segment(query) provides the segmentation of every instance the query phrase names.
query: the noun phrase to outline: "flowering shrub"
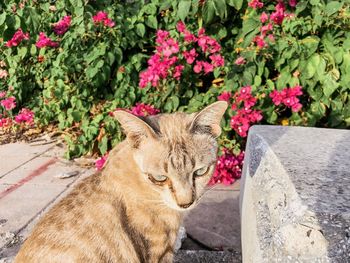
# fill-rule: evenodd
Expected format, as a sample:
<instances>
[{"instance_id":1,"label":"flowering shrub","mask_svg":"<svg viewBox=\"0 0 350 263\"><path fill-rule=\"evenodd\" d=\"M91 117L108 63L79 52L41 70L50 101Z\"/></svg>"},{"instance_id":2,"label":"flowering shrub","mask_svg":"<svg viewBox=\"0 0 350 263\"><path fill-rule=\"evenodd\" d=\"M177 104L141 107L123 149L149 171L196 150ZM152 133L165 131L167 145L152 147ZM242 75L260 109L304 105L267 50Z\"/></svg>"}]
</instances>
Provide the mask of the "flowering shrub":
<instances>
[{"instance_id":1,"label":"flowering shrub","mask_svg":"<svg viewBox=\"0 0 350 263\"><path fill-rule=\"evenodd\" d=\"M6 98L6 92L2 91L4 92L0 92L0 105L2 106L2 110L0 107L0 128L6 129L17 128L19 127L13 127L13 125L19 124L23 124L27 126L29 126L33 125L34 119L34 113L30 110L26 108L22 108L18 114L13 118L12 110L16 108L16 98L12 96Z\"/></svg>"},{"instance_id":2,"label":"flowering shrub","mask_svg":"<svg viewBox=\"0 0 350 263\"><path fill-rule=\"evenodd\" d=\"M23 40L29 40L29 33L23 33L22 29L20 27L14 34L11 39L7 41L6 46L9 47L9 48L18 46Z\"/></svg>"},{"instance_id":3,"label":"flowering shrub","mask_svg":"<svg viewBox=\"0 0 350 263\"><path fill-rule=\"evenodd\" d=\"M139 87L144 88L149 84L154 87L156 87L160 85L159 81L168 81L173 78L179 82L184 80L181 77L183 71L185 70L187 74L193 73L206 75L218 68L224 66L224 59L220 54L221 47L217 41L213 38L205 35L205 31L202 27L196 35L192 34L186 27L184 23L181 21L177 23L176 27L179 34L178 39L170 37L170 33L168 31L158 30L156 34L156 52L148 61L148 69L140 73L140 78Z\"/></svg>"},{"instance_id":4,"label":"flowering shrub","mask_svg":"<svg viewBox=\"0 0 350 263\"><path fill-rule=\"evenodd\" d=\"M237 155L234 154L229 150L225 148L222 150L223 154L218 158L216 168L212 177L209 183L209 185L213 185L217 183L222 183L225 185L229 185L231 184L241 177L243 162L244 157L244 153L243 151Z\"/></svg>"},{"instance_id":5,"label":"flowering shrub","mask_svg":"<svg viewBox=\"0 0 350 263\"><path fill-rule=\"evenodd\" d=\"M68 30L71 24L71 16L64 16L60 21L53 25L53 29L52 30L58 35L64 35Z\"/></svg>"},{"instance_id":6,"label":"flowering shrub","mask_svg":"<svg viewBox=\"0 0 350 263\"><path fill-rule=\"evenodd\" d=\"M7 131L51 124L71 135L65 136L68 146L67 158L71 158L82 155L103 156L124 137L111 112L117 108L124 108L139 116L180 111L192 113L217 100L226 100L230 105L223 122L223 132L219 140L221 147L217 168L211 183L219 182L230 183L240 176L243 157L242 153L250 127L255 124L272 124L346 128L350 127L350 7L347 1L243 0L125 1L70 1L20 1L10 0L0 4L0 128Z\"/></svg>"}]
</instances>

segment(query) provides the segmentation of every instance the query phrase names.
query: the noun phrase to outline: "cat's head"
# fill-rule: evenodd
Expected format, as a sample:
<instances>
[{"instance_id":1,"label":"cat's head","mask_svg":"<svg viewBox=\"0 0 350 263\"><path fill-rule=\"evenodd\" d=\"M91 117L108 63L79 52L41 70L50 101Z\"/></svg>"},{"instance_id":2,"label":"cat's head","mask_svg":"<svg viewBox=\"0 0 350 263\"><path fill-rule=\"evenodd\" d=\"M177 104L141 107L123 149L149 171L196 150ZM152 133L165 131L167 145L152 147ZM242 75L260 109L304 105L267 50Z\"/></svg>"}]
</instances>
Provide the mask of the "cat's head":
<instances>
[{"instance_id":1,"label":"cat's head","mask_svg":"<svg viewBox=\"0 0 350 263\"><path fill-rule=\"evenodd\" d=\"M143 178L154 191L158 192L167 206L177 210L184 210L193 206L198 201L211 177L215 167L217 154L217 145L216 138L221 134L220 121L227 107L227 102L220 101L210 105L198 113L190 114L181 113L165 114L161 114L144 118L137 117L125 111L119 111L115 112L115 116L122 126L127 136L127 140L134 151L134 158Z\"/></svg>"}]
</instances>

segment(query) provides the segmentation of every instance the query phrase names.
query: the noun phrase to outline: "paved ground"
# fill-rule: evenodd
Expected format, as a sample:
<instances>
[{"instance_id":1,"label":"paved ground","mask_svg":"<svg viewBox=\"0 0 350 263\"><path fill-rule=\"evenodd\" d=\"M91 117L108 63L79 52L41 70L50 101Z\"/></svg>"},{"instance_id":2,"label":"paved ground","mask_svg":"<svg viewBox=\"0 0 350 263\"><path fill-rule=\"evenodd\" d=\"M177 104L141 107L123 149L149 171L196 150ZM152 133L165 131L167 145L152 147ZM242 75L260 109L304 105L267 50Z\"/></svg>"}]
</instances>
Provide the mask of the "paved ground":
<instances>
[{"instance_id":1,"label":"paved ground","mask_svg":"<svg viewBox=\"0 0 350 263\"><path fill-rule=\"evenodd\" d=\"M93 169L82 168L74 162L68 162L62 158L64 150L54 144L35 144L13 143L15 144L0 145L0 262L10 262L19 249L20 245L42 214L46 212L50 207L67 193L81 179L93 173ZM185 218L185 226L188 237L181 248L188 251L180 253L177 262L184 262L181 258L189 260L192 256L192 262L197 262L194 256L205 258L207 262L232 262L231 258L236 258L240 253L239 197L239 182L229 187L219 185L207 192L200 205L191 211ZM213 261L209 261L208 251L223 250L227 252L212 252ZM74 176L62 179L62 176L73 174ZM217 260L222 257L222 261Z\"/></svg>"}]
</instances>

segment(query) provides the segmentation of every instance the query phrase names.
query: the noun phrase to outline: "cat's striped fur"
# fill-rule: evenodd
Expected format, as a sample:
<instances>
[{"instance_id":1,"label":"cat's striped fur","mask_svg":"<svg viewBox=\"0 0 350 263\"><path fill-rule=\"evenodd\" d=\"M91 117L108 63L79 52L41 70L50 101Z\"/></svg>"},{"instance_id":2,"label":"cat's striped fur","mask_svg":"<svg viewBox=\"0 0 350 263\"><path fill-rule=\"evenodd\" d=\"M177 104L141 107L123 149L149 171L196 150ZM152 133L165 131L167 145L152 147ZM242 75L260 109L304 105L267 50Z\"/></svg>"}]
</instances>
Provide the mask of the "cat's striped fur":
<instances>
[{"instance_id":1,"label":"cat's striped fur","mask_svg":"<svg viewBox=\"0 0 350 263\"><path fill-rule=\"evenodd\" d=\"M228 105L224 102L216 102L198 113L189 115L183 113L165 114L147 118L140 118L119 110L115 115L127 134L127 139L118 145L111 151L106 165L102 172L89 177L82 181L75 189L48 212L37 225L22 247L15 260L16 263L98 262L172 262L174 245L181 220L182 211L193 207L202 194L215 166L217 146L215 138L220 134L220 120Z\"/></svg>"}]
</instances>

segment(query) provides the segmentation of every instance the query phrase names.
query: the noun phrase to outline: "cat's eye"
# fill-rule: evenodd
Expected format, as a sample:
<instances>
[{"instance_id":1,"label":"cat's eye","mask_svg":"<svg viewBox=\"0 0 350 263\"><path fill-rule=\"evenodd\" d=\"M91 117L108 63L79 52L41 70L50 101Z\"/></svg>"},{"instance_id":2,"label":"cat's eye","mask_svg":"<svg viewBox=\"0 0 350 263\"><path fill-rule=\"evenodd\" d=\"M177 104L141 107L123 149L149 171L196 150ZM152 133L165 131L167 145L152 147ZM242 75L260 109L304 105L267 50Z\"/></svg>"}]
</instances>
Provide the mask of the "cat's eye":
<instances>
[{"instance_id":1,"label":"cat's eye","mask_svg":"<svg viewBox=\"0 0 350 263\"><path fill-rule=\"evenodd\" d=\"M206 174L208 172L209 168L210 167L203 167L201 168L196 170L194 173L195 176L202 176Z\"/></svg>"},{"instance_id":2,"label":"cat's eye","mask_svg":"<svg viewBox=\"0 0 350 263\"><path fill-rule=\"evenodd\" d=\"M158 184L165 183L168 179L169 178L164 175L154 175L148 174L148 178L154 183Z\"/></svg>"}]
</instances>

